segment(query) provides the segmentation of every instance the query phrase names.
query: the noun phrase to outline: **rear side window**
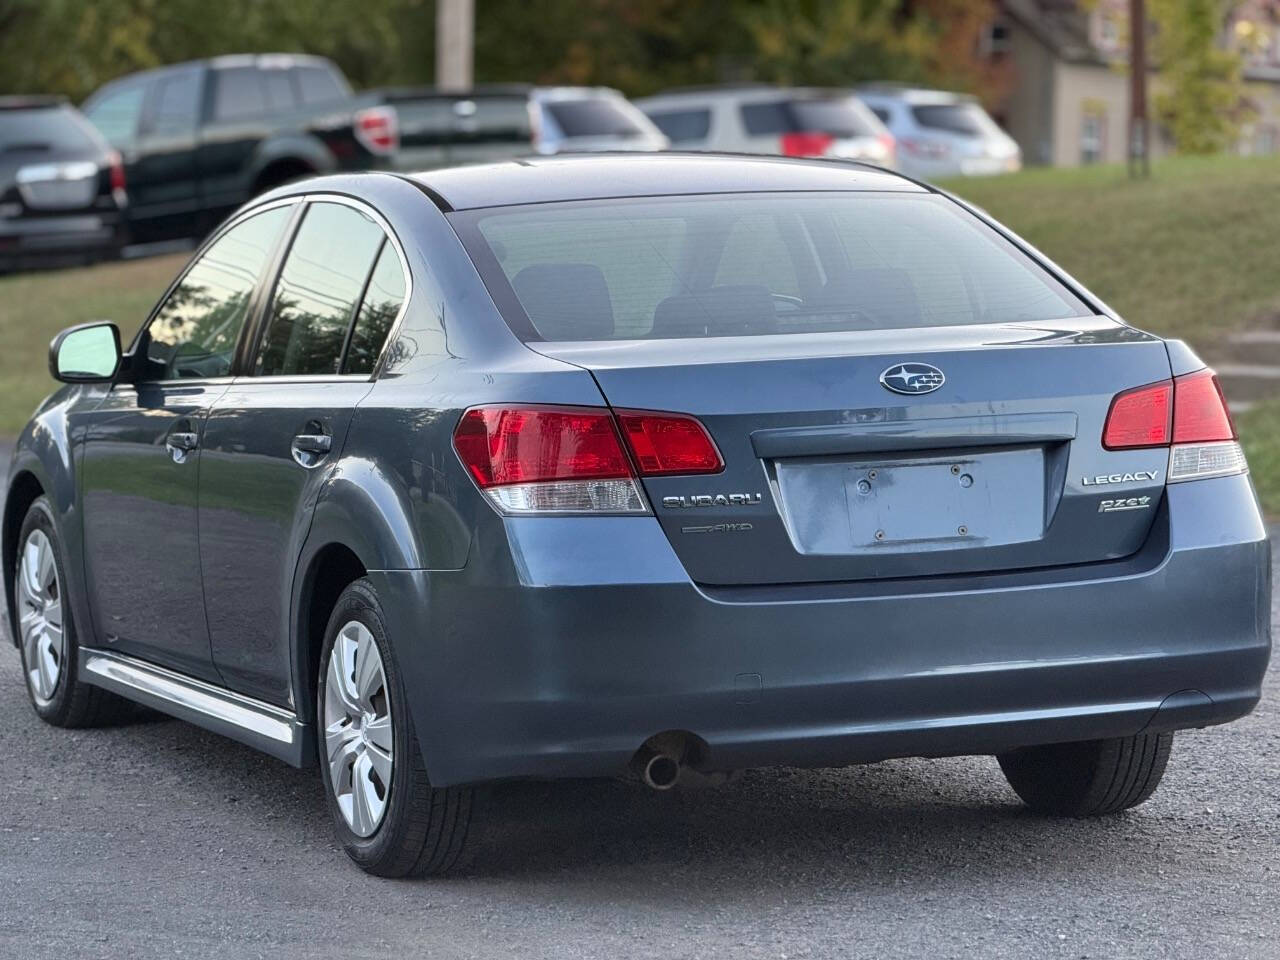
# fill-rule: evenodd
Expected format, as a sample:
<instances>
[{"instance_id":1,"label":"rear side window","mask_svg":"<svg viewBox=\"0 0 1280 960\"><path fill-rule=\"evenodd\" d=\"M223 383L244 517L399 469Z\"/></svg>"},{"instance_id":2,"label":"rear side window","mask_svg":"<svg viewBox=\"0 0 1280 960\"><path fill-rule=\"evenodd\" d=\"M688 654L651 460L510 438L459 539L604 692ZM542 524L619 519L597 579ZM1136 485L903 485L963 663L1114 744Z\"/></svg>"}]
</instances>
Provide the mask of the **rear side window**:
<instances>
[{"instance_id":1,"label":"rear side window","mask_svg":"<svg viewBox=\"0 0 1280 960\"><path fill-rule=\"evenodd\" d=\"M1000 132L999 128L982 107L975 103L944 104L913 106L911 111L916 123L925 128L940 130L965 136L977 137Z\"/></svg>"},{"instance_id":2,"label":"rear side window","mask_svg":"<svg viewBox=\"0 0 1280 960\"><path fill-rule=\"evenodd\" d=\"M85 114L111 146L122 148L133 145L137 135L147 86L140 83L107 93L86 107Z\"/></svg>"},{"instance_id":3,"label":"rear side window","mask_svg":"<svg viewBox=\"0 0 1280 960\"><path fill-rule=\"evenodd\" d=\"M873 120L865 114L865 108L851 97L827 99L803 99L752 104L745 104L740 108L744 127L749 135L774 135L793 132L818 132L841 138L874 136L879 132Z\"/></svg>"},{"instance_id":4,"label":"rear side window","mask_svg":"<svg viewBox=\"0 0 1280 960\"><path fill-rule=\"evenodd\" d=\"M320 66L300 66L293 69L303 104L327 103L343 99L350 94L332 69Z\"/></svg>"},{"instance_id":5,"label":"rear side window","mask_svg":"<svg viewBox=\"0 0 1280 960\"><path fill-rule=\"evenodd\" d=\"M265 111L265 93L260 72L256 67L245 66L220 69L212 73L216 80L213 114L216 120L235 120L261 116Z\"/></svg>"},{"instance_id":6,"label":"rear side window","mask_svg":"<svg viewBox=\"0 0 1280 960\"><path fill-rule=\"evenodd\" d=\"M649 117L668 138L674 143L702 140L708 136L710 126L711 114L710 109L694 109L692 110L664 111L650 113Z\"/></svg>"},{"instance_id":7,"label":"rear side window","mask_svg":"<svg viewBox=\"0 0 1280 960\"><path fill-rule=\"evenodd\" d=\"M154 367L151 377L163 380L220 377L230 374L235 349L247 316L250 298L270 258L282 230L293 210L280 206L251 217L229 230L202 254L162 304L147 330L146 355Z\"/></svg>"},{"instance_id":8,"label":"rear side window","mask_svg":"<svg viewBox=\"0 0 1280 960\"><path fill-rule=\"evenodd\" d=\"M384 238L383 230L364 212L342 204L320 202L310 203L286 257L271 302L270 313L253 372L262 376L338 374L346 337Z\"/></svg>"},{"instance_id":9,"label":"rear side window","mask_svg":"<svg viewBox=\"0 0 1280 960\"><path fill-rule=\"evenodd\" d=\"M147 132L160 135L185 133L194 130L197 124L200 105L200 74L196 71L186 71L163 77L157 81L153 104L147 124Z\"/></svg>"},{"instance_id":10,"label":"rear side window","mask_svg":"<svg viewBox=\"0 0 1280 960\"><path fill-rule=\"evenodd\" d=\"M261 77L264 88L266 100L270 110L278 112L293 110L297 105L297 98L289 71L276 68L268 68L261 71Z\"/></svg>"},{"instance_id":11,"label":"rear side window","mask_svg":"<svg viewBox=\"0 0 1280 960\"><path fill-rule=\"evenodd\" d=\"M608 97L598 97L579 100L547 101L543 105L565 137L615 136L628 137L641 136L646 132L622 104Z\"/></svg>"},{"instance_id":12,"label":"rear side window","mask_svg":"<svg viewBox=\"0 0 1280 960\"><path fill-rule=\"evenodd\" d=\"M1008 241L950 200L931 194L848 192L731 195L575 202L460 212L449 215L504 315L518 335L531 340L596 340L789 334L1055 320L1089 314L1087 306Z\"/></svg>"},{"instance_id":13,"label":"rear side window","mask_svg":"<svg viewBox=\"0 0 1280 960\"><path fill-rule=\"evenodd\" d=\"M83 152L100 149L80 118L69 107L59 106L44 108L9 110L0 110L0 153L16 153L31 152L39 154L48 153Z\"/></svg>"},{"instance_id":14,"label":"rear side window","mask_svg":"<svg viewBox=\"0 0 1280 960\"><path fill-rule=\"evenodd\" d=\"M342 371L347 374L368 374L372 373L392 325L401 308L406 292L406 280L396 251L389 241L385 241L369 281L351 335Z\"/></svg>"}]
</instances>

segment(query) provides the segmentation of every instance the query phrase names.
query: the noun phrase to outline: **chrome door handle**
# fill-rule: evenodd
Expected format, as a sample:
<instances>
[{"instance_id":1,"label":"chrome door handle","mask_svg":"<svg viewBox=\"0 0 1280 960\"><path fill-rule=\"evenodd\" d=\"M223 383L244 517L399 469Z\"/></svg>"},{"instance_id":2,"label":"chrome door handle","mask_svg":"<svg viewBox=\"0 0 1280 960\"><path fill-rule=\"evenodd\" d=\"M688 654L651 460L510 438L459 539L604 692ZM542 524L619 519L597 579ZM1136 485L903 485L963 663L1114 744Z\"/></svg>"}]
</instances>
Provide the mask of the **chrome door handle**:
<instances>
[{"instance_id":1,"label":"chrome door handle","mask_svg":"<svg viewBox=\"0 0 1280 960\"><path fill-rule=\"evenodd\" d=\"M296 434L291 443L291 455L296 462L305 468L317 467L332 449L332 438L328 435L319 433Z\"/></svg>"},{"instance_id":2,"label":"chrome door handle","mask_svg":"<svg viewBox=\"0 0 1280 960\"><path fill-rule=\"evenodd\" d=\"M169 451L174 462L181 464L187 459L189 453L197 449L199 445L199 433L184 431L176 431L166 435L165 446Z\"/></svg>"},{"instance_id":3,"label":"chrome door handle","mask_svg":"<svg viewBox=\"0 0 1280 960\"><path fill-rule=\"evenodd\" d=\"M301 434L294 437L292 445L293 449L300 452L315 454L324 454L330 452L332 445L332 437L322 434Z\"/></svg>"}]
</instances>

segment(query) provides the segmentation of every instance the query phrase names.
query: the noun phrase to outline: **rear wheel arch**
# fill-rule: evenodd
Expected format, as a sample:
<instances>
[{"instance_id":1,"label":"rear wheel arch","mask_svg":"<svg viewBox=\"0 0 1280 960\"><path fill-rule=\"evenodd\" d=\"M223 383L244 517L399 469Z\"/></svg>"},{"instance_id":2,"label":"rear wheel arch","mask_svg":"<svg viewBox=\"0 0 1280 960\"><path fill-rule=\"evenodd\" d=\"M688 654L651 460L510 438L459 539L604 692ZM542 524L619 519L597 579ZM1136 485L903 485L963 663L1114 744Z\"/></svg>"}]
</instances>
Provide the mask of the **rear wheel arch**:
<instances>
[{"instance_id":1,"label":"rear wheel arch","mask_svg":"<svg viewBox=\"0 0 1280 960\"><path fill-rule=\"evenodd\" d=\"M330 542L316 550L307 562L301 574L294 617L295 681L298 695L297 714L306 719L314 714L318 666L329 619L342 592L352 583L364 577L367 572L366 565L351 547L342 542Z\"/></svg>"},{"instance_id":2,"label":"rear wheel arch","mask_svg":"<svg viewBox=\"0 0 1280 960\"><path fill-rule=\"evenodd\" d=\"M297 157L281 157L271 161L256 175L251 194L256 196L271 189L304 177L316 175L319 171L312 163Z\"/></svg>"}]
</instances>

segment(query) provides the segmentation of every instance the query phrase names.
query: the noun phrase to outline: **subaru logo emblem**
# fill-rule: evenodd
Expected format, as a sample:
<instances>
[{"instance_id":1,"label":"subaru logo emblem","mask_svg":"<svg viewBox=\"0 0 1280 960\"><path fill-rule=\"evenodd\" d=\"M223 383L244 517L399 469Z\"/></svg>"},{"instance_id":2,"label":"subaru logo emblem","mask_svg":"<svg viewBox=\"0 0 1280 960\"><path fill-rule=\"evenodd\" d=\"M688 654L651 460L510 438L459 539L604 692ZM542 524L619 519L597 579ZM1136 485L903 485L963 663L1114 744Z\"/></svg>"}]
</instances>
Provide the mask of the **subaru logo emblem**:
<instances>
[{"instance_id":1,"label":"subaru logo emblem","mask_svg":"<svg viewBox=\"0 0 1280 960\"><path fill-rule=\"evenodd\" d=\"M912 362L895 364L884 371L880 376L880 383L886 388L896 393L914 395L929 393L941 387L945 381L945 377L941 370L929 364Z\"/></svg>"}]
</instances>

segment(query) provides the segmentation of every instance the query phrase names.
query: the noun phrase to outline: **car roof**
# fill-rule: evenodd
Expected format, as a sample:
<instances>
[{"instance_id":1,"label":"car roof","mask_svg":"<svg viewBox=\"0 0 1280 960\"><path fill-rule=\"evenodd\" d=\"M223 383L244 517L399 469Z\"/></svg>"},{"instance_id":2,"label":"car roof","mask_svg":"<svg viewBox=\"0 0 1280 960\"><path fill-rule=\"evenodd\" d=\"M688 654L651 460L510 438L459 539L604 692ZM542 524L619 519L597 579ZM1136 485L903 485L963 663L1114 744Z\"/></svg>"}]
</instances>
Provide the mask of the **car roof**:
<instances>
[{"instance_id":1,"label":"car roof","mask_svg":"<svg viewBox=\"0 0 1280 960\"><path fill-rule=\"evenodd\" d=\"M7 95L0 97L0 111L7 110L20 110L45 109L59 107L69 104L66 97L55 95Z\"/></svg>"},{"instance_id":2,"label":"car roof","mask_svg":"<svg viewBox=\"0 0 1280 960\"><path fill-rule=\"evenodd\" d=\"M608 153L550 156L444 169L409 175L410 179L431 193L446 208L456 210L534 203L632 197L655 197L702 194L801 191L868 191L927 192L926 187L890 171L851 162L793 159L755 155L663 152L650 154Z\"/></svg>"},{"instance_id":3,"label":"car roof","mask_svg":"<svg viewBox=\"0 0 1280 960\"><path fill-rule=\"evenodd\" d=\"M728 101L733 102L773 101L783 97L805 100L810 99L855 98L856 94L848 88L784 86L764 84L747 84L738 86L720 87L695 87L670 89L633 101L640 106L699 104Z\"/></svg>"},{"instance_id":4,"label":"car roof","mask_svg":"<svg viewBox=\"0 0 1280 960\"><path fill-rule=\"evenodd\" d=\"M976 102L976 98L967 94L949 91L898 86L886 84L884 85L870 85L857 88L854 92L857 96L865 96L869 98L896 99L911 104L925 105Z\"/></svg>"}]
</instances>

